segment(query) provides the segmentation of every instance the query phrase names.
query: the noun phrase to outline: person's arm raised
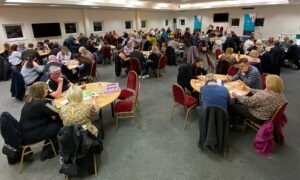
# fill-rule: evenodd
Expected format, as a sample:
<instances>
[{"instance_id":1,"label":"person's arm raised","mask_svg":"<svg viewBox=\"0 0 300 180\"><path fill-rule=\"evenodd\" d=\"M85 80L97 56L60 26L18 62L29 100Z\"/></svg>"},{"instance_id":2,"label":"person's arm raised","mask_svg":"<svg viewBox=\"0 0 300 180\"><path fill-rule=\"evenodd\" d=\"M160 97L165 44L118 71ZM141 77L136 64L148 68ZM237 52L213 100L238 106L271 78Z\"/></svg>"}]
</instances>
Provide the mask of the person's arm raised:
<instances>
[{"instance_id":1,"label":"person's arm raised","mask_svg":"<svg viewBox=\"0 0 300 180\"><path fill-rule=\"evenodd\" d=\"M61 76L58 80L58 85L57 90L51 93L50 92L50 96L52 96L54 98L59 98L62 94L63 83L63 79Z\"/></svg>"}]
</instances>

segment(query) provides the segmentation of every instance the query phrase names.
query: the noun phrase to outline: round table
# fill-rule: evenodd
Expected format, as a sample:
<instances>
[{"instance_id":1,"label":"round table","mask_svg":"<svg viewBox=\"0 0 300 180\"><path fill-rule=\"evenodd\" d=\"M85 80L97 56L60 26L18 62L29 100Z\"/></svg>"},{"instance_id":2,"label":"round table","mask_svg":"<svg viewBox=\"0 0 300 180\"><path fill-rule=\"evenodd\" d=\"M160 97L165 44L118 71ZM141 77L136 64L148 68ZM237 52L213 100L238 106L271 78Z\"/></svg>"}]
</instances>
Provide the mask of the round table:
<instances>
[{"instance_id":1,"label":"round table","mask_svg":"<svg viewBox=\"0 0 300 180\"><path fill-rule=\"evenodd\" d=\"M95 101L95 107L96 109L100 109L108 105L113 103L119 96L121 91L119 88L118 91L113 93L105 94L99 94ZM62 95L62 97L54 100L54 105L56 108L60 108L62 107L64 103L62 102L66 101L66 93L65 91ZM98 91L98 87L99 83L98 82L94 83L84 84L86 85L86 89L83 91L89 91L97 93ZM103 89L104 89L105 86L113 83L105 82L100 82ZM85 103L90 104L92 103L92 99L89 99L85 101Z\"/></svg>"},{"instance_id":2,"label":"round table","mask_svg":"<svg viewBox=\"0 0 300 180\"><path fill-rule=\"evenodd\" d=\"M237 81L225 82L224 85L228 90L231 96L233 91L237 92L240 95L246 95L250 92L248 91L246 91L243 87L244 83L242 82L244 81L238 80ZM203 80L196 79L192 79L190 82L191 85L194 90L200 93L200 88L205 85L205 78L203 75ZM217 76L218 81L224 81L226 80L226 75L215 74L216 78Z\"/></svg>"},{"instance_id":3,"label":"round table","mask_svg":"<svg viewBox=\"0 0 300 180\"><path fill-rule=\"evenodd\" d=\"M260 63L260 60L258 58L254 58L250 56L244 54L240 54L240 58L238 58L238 54L233 54L237 61L238 61L242 58L244 58L249 59L247 60L251 63ZM218 56L218 59L221 59L222 56L226 54L222 54Z\"/></svg>"}]
</instances>

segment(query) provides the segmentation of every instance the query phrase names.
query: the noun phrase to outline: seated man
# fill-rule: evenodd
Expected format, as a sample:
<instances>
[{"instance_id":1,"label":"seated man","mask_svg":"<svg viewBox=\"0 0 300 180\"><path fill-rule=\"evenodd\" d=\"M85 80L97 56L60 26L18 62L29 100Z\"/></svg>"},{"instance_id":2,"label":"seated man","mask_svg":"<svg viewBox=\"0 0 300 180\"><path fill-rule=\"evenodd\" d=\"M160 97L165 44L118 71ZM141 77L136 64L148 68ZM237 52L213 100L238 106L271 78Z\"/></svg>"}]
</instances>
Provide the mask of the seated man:
<instances>
[{"instance_id":1,"label":"seated man","mask_svg":"<svg viewBox=\"0 0 300 180\"><path fill-rule=\"evenodd\" d=\"M294 44L294 42L291 38L289 41L288 39L288 44L289 46L286 56L287 59L291 60L295 67L295 69L299 69L298 70L300 69L299 60L300 59L299 54L299 48L297 44Z\"/></svg>"},{"instance_id":2,"label":"seated man","mask_svg":"<svg viewBox=\"0 0 300 180\"><path fill-rule=\"evenodd\" d=\"M48 97L52 98L54 98L52 99L61 97L62 93L62 92L66 91L69 87L73 85L70 81L63 76L62 76L61 72L61 68L60 68L56 66L51 66L49 69L49 80L46 82L48 86Z\"/></svg>"},{"instance_id":3,"label":"seated man","mask_svg":"<svg viewBox=\"0 0 300 180\"><path fill-rule=\"evenodd\" d=\"M29 42L28 47L25 51L22 52L21 56L22 60L29 59L29 57L34 56L38 58L40 63L40 59L41 59L39 54L37 50L34 49L34 44L30 43Z\"/></svg>"},{"instance_id":4,"label":"seated man","mask_svg":"<svg viewBox=\"0 0 300 180\"><path fill-rule=\"evenodd\" d=\"M264 44L267 46L274 46L275 42L274 39L275 38L271 36L272 37L269 37L268 41Z\"/></svg>"},{"instance_id":5,"label":"seated man","mask_svg":"<svg viewBox=\"0 0 300 180\"><path fill-rule=\"evenodd\" d=\"M47 63L44 67L43 73L48 73L51 66L61 67L60 66L60 62L59 64L58 60L55 55L51 55L47 58L49 59Z\"/></svg>"},{"instance_id":6,"label":"seated man","mask_svg":"<svg viewBox=\"0 0 300 180\"><path fill-rule=\"evenodd\" d=\"M145 76L141 77L143 78L147 78L149 77L148 72L149 68L151 64L151 62L146 60L143 53L139 51L141 50L140 45L138 42L135 47L133 52L130 53L130 58L135 58L139 60L141 68L145 71Z\"/></svg>"},{"instance_id":7,"label":"seated man","mask_svg":"<svg viewBox=\"0 0 300 180\"><path fill-rule=\"evenodd\" d=\"M132 45L132 42L130 41L129 40L126 46L124 46L124 48L123 52L127 55L129 55L134 49Z\"/></svg>"},{"instance_id":8,"label":"seated man","mask_svg":"<svg viewBox=\"0 0 300 180\"><path fill-rule=\"evenodd\" d=\"M245 84L251 88L256 89L262 89L262 84L261 77L260 73L257 68L251 65L250 64L247 58L241 58L239 62L238 61L239 69L238 73L233 76L234 77L229 76L227 77L229 81L230 80L234 81L239 79L243 81Z\"/></svg>"}]
</instances>

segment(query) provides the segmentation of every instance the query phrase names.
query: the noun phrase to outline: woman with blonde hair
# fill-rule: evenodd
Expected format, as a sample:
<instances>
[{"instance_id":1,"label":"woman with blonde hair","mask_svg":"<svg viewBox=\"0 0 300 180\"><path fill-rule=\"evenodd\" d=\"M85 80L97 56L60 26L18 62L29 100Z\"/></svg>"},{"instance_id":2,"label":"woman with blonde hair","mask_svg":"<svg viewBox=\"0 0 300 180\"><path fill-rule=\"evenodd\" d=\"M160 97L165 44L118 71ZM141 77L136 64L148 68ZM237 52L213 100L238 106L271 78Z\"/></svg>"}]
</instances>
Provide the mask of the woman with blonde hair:
<instances>
[{"instance_id":1,"label":"woman with blonde hair","mask_svg":"<svg viewBox=\"0 0 300 180\"><path fill-rule=\"evenodd\" d=\"M96 137L98 137L98 129L93 125L91 120L92 118L96 113L95 107L91 104L85 104L83 100L83 92L79 86L73 85L68 89L67 94L67 98L69 102L69 103L61 108L59 114L63 122L64 126L70 125L74 124L81 125L85 128L92 134Z\"/></svg>"},{"instance_id":2,"label":"woman with blonde hair","mask_svg":"<svg viewBox=\"0 0 300 180\"><path fill-rule=\"evenodd\" d=\"M66 61L71 60L71 55L72 55L68 48L69 47L63 46L61 50L60 51L56 56L57 59L61 61Z\"/></svg>"},{"instance_id":3,"label":"woman with blonde hair","mask_svg":"<svg viewBox=\"0 0 300 180\"><path fill-rule=\"evenodd\" d=\"M151 68L152 68L155 73L156 71L156 70L158 67L159 60L161 56L161 54L158 47L155 45L153 45L151 50L151 54L149 55L148 59L151 60Z\"/></svg>"},{"instance_id":4,"label":"woman with blonde hair","mask_svg":"<svg viewBox=\"0 0 300 180\"><path fill-rule=\"evenodd\" d=\"M233 91L232 96L236 98L239 103L233 104L230 108L230 114L232 119L236 121L242 120L246 118L251 120L256 123L263 124L265 120L270 120L277 109L286 101L283 96L284 86L282 79L276 75L268 75L266 78L266 90L261 90L251 89L244 85L244 89L253 93L253 96L241 96L234 92Z\"/></svg>"},{"instance_id":5,"label":"woman with blonde hair","mask_svg":"<svg viewBox=\"0 0 300 180\"><path fill-rule=\"evenodd\" d=\"M226 53L223 55L222 55L220 59L226 61L231 65L237 64L237 61L234 55L234 49L229 47L229 48L226 49Z\"/></svg>"},{"instance_id":6,"label":"woman with blonde hair","mask_svg":"<svg viewBox=\"0 0 300 180\"><path fill-rule=\"evenodd\" d=\"M62 126L62 122L58 117L58 110L52 106L52 102L46 98L48 91L48 87L46 83L42 82L35 82L31 87L30 92L26 100L21 112L20 124L22 140L25 144L31 144L39 142L47 139L51 139L55 145L56 141L56 137L58 133ZM52 151L49 146L48 146L43 149L41 156L41 160L43 160L54 157Z\"/></svg>"}]
</instances>

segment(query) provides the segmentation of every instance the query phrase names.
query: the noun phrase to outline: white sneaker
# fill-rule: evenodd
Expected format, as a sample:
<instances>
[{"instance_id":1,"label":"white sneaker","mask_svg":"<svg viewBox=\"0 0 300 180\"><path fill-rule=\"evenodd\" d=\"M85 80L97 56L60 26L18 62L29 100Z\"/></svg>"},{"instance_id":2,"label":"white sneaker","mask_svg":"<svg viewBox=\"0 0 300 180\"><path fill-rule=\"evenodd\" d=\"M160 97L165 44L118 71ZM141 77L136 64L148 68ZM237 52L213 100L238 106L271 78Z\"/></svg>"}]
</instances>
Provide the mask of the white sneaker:
<instances>
[{"instance_id":1,"label":"white sneaker","mask_svg":"<svg viewBox=\"0 0 300 180\"><path fill-rule=\"evenodd\" d=\"M151 77L147 74L147 75L144 76L147 78Z\"/></svg>"},{"instance_id":2,"label":"white sneaker","mask_svg":"<svg viewBox=\"0 0 300 180\"><path fill-rule=\"evenodd\" d=\"M143 79L145 79L147 77L143 75L142 78Z\"/></svg>"},{"instance_id":3,"label":"white sneaker","mask_svg":"<svg viewBox=\"0 0 300 180\"><path fill-rule=\"evenodd\" d=\"M138 75L138 78L141 79L143 77L140 75Z\"/></svg>"}]
</instances>

